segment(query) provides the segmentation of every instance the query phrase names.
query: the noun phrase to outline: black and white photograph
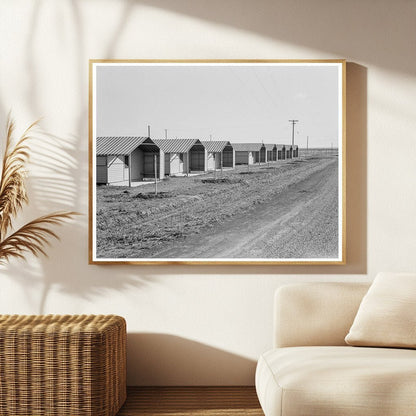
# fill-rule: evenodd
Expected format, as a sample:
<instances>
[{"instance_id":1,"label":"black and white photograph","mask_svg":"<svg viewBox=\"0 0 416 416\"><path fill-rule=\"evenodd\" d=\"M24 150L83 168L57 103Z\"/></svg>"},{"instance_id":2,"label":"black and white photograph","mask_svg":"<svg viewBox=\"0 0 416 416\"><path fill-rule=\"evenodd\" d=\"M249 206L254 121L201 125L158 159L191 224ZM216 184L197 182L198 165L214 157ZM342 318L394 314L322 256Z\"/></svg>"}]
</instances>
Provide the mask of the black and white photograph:
<instances>
[{"instance_id":1,"label":"black and white photograph","mask_svg":"<svg viewBox=\"0 0 416 416\"><path fill-rule=\"evenodd\" d=\"M90 65L90 263L112 263L117 262L150 264L176 263L343 264L345 260L345 60L291 61L92 61Z\"/></svg>"}]
</instances>

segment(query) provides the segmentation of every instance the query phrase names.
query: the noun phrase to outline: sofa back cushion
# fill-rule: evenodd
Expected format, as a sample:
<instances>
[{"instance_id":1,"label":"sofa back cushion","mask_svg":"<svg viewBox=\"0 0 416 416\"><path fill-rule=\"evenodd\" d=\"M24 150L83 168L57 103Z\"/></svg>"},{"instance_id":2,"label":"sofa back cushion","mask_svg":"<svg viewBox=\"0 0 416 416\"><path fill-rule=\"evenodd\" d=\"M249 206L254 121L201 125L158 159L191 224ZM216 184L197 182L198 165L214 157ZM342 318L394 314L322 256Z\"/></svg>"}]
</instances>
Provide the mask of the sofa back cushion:
<instances>
[{"instance_id":1,"label":"sofa back cushion","mask_svg":"<svg viewBox=\"0 0 416 416\"><path fill-rule=\"evenodd\" d=\"M278 289L275 294L274 327L274 347L309 346L340 346L345 345L345 336L351 326L361 301L369 286L365 283L334 283L306 283L283 286Z\"/></svg>"},{"instance_id":2,"label":"sofa back cushion","mask_svg":"<svg viewBox=\"0 0 416 416\"><path fill-rule=\"evenodd\" d=\"M416 273L380 273L376 277L363 299L351 328L345 339L348 345L361 346L416 348Z\"/></svg>"}]
</instances>

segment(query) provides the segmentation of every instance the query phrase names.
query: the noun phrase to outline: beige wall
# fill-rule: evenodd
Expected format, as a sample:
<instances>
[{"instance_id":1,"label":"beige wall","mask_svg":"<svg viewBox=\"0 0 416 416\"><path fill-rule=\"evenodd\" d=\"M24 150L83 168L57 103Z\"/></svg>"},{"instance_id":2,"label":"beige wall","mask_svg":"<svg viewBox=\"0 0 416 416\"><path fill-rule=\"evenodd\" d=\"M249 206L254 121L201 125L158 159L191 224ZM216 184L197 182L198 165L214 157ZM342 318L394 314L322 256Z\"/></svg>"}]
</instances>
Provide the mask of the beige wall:
<instances>
[{"instance_id":1,"label":"beige wall","mask_svg":"<svg viewBox=\"0 0 416 416\"><path fill-rule=\"evenodd\" d=\"M129 1L115 0L55 1L3 0L0 5L0 125L4 126L8 111L12 109L20 131L36 118L44 117L41 124L45 134L32 143L32 162L30 172L30 206L25 212L25 219L56 209L75 209L85 214L74 223L59 230L63 239L49 250L49 260L29 258L28 262L14 262L0 270L0 313L115 313L126 317L128 324L128 377L131 384L252 384L256 357L272 345L272 297L275 289L284 283L307 281L370 281L378 271L416 270L416 105L416 3L409 0L369 0L239 1L167 0ZM87 265L88 141L88 58L348 58L348 154L347 158L348 226L348 264L344 266L312 267L183 267L91 266Z\"/></svg>"}]
</instances>

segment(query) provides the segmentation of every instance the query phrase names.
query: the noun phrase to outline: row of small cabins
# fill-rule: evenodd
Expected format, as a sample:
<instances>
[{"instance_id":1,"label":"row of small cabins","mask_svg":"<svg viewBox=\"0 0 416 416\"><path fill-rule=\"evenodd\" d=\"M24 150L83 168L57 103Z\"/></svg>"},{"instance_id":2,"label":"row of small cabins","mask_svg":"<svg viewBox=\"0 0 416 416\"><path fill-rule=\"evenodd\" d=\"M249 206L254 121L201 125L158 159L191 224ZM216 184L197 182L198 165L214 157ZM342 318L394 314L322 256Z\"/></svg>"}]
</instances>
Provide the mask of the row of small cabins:
<instances>
[{"instance_id":1,"label":"row of small cabins","mask_svg":"<svg viewBox=\"0 0 416 416\"><path fill-rule=\"evenodd\" d=\"M97 137L96 144L96 184L127 185L149 178L163 178L167 176L183 175L195 172L205 172L225 168L233 168L237 165L273 162L298 157L298 146L256 143L231 143L227 141L201 141L197 139L152 139L148 137Z\"/></svg>"}]
</instances>

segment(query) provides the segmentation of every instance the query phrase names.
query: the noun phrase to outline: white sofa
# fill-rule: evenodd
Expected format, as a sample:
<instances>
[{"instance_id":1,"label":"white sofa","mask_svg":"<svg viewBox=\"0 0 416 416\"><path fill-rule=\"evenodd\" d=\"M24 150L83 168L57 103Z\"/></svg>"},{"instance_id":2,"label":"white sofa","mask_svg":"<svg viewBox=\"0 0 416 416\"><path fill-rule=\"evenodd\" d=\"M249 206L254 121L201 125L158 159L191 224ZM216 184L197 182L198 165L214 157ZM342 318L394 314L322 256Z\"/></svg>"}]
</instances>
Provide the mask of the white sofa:
<instances>
[{"instance_id":1,"label":"white sofa","mask_svg":"<svg viewBox=\"0 0 416 416\"><path fill-rule=\"evenodd\" d=\"M311 283L285 286L278 289L275 296L274 348L260 356L256 372L256 389L261 406L266 416L416 416L416 350L412 349L353 347L346 344L344 339L352 324L361 301L370 286L365 284L331 283Z\"/></svg>"}]
</instances>

